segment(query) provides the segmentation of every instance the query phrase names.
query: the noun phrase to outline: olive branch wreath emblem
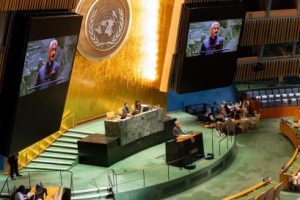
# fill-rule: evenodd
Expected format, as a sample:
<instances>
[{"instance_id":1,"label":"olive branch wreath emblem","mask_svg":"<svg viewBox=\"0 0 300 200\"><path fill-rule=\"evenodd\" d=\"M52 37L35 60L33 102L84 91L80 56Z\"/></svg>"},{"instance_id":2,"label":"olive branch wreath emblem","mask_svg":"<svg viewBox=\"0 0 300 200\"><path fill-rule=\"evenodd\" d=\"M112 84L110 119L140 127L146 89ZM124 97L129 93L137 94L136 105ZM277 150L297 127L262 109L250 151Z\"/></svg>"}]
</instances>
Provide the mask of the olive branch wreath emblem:
<instances>
[{"instance_id":1,"label":"olive branch wreath emblem","mask_svg":"<svg viewBox=\"0 0 300 200\"><path fill-rule=\"evenodd\" d=\"M118 8L119 18L119 26L116 32L113 36L111 40L106 42L100 42L98 38L96 36L94 30L94 24L95 18L98 12L98 9L97 9L93 12L92 13L90 19L89 17L88 30L89 37L92 43L97 47L103 48L108 47L108 48L116 44L116 43L121 35L122 35L125 23L124 22L124 15L122 9Z\"/></svg>"}]
</instances>

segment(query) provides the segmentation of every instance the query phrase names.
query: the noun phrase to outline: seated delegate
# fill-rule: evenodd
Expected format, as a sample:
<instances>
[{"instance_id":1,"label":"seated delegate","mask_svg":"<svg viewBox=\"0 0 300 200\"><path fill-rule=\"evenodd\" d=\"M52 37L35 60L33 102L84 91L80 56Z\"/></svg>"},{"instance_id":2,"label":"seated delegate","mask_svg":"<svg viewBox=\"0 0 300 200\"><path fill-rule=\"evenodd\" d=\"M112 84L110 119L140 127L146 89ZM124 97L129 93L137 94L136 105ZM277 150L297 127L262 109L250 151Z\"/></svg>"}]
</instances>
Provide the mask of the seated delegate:
<instances>
[{"instance_id":1,"label":"seated delegate","mask_svg":"<svg viewBox=\"0 0 300 200\"><path fill-rule=\"evenodd\" d=\"M122 109L121 118L121 119L125 119L126 117L130 116L130 111L127 103L124 103L124 105Z\"/></svg>"}]
</instances>

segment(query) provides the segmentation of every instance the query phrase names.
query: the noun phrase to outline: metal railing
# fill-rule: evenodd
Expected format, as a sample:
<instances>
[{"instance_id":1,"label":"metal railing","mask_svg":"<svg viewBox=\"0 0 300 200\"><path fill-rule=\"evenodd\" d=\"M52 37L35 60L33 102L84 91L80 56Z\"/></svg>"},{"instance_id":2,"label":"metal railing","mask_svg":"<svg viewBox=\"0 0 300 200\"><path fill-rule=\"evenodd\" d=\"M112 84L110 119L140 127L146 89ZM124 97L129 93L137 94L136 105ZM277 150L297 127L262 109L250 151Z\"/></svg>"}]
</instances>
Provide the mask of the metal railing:
<instances>
[{"instance_id":1,"label":"metal railing","mask_svg":"<svg viewBox=\"0 0 300 200\"><path fill-rule=\"evenodd\" d=\"M209 165L211 161L210 160L198 159L194 156L189 155L172 161L167 163L160 164L146 168L142 168L130 171L117 172L113 169L108 169L108 180L109 184L113 190L117 193L121 191L125 191L130 188L131 189L138 189L143 188L160 183L163 181L166 182L191 174L192 170L187 167L185 171L183 169L185 165L180 166L175 162L188 163L193 163L199 166L204 167ZM160 180L154 179L152 177L155 173L155 176L160 176ZM231 138L231 143L233 147L235 146ZM229 139L228 139L228 143L227 150L229 147ZM224 138L229 138L229 137L228 136ZM236 137L234 135L232 138Z\"/></svg>"},{"instance_id":2,"label":"metal railing","mask_svg":"<svg viewBox=\"0 0 300 200\"><path fill-rule=\"evenodd\" d=\"M64 180L63 176L65 172L66 173L69 174L70 180L69 185L68 185L71 191L72 197L73 195L74 188L73 181L73 172L72 172L68 170L52 170L38 171L34 171L20 172L21 175L22 173L22 177L15 180L11 180L11 177L7 177L2 187L0 193L0 197L4 194L6 194L10 196L14 192L13 188L17 188L18 186L23 185L27 188L32 188L33 186L33 182L34 184L43 183L44 187L51 186L58 186L63 187L64 185ZM48 176L50 172L51 173L57 173L55 172L59 173L59 178L54 181L49 181L49 179L40 180L43 178L43 174L47 173ZM27 179L22 178L26 175L27 173ZM28 182L27 184L25 183ZM5 190L6 187L6 192Z\"/></svg>"}]
</instances>

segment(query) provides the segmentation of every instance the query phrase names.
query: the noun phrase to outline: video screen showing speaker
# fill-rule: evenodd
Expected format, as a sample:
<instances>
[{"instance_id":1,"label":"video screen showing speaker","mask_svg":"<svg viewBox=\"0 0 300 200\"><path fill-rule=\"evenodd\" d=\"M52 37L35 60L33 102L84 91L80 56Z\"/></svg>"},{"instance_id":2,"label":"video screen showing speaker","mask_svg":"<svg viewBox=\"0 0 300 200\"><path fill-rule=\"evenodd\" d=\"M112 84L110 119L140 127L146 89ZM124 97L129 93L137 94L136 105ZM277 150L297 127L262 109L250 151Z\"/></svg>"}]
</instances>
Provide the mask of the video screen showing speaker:
<instances>
[{"instance_id":1,"label":"video screen showing speaker","mask_svg":"<svg viewBox=\"0 0 300 200\"><path fill-rule=\"evenodd\" d=\"M203 55L210 55L223 53L227 53L237 51L237 50L241 29L243 19L227 19L225 20L216 20L200 22L193 22L189 24L188 36L187 40L186 51L186 57L196 56Z\"/></svg>"},{"instance_id":2,"label":"video screen showing speaker","mask_svg":"<svg viewBox=\"0 0 300 200\"><path fill-rule=\"evenodd\" d=\"M182 9L181 18L180 29L178 37L177 51L174 57L171 87L178 93L186 93L228 86L232 84L235 72L236 66L238 45L241 37L246 9L244 4L238 1L230 3L208 3L203 5L199 4L185 4Z\"/></svg>"},{"instance_id":3,"label":"video screen showing speaker","mask_svg":"<svg viewBox=\"0 0 300 200\"><path fill-rule=\"evenodd\" d=\"M12 23L11 33L8 48L8 53L3 76L0 104L1 109L0 120L0 137L4 139L0 143L0 153L7 155L14 153L23 149L59 130L61 122L75 55L81 25L82 17L77 14L68 12L48 11L46 14L37 12L17 12Z\"/></svg>"},{"instance_id":4,"label":"video screen showing speaker","mask_svg":"<svg viewBox=\"0 0 300 200\"><path fill-rule=\"evenodd\" d=\"M66 36L33 41L28 42L25 57L22 79L19 96L23 96L37 91L43 90L55 85L69 81L75 53L76 51L76 46L78 38L77 35L69 35L71 36Z\"/></svg>"}]
</instances>

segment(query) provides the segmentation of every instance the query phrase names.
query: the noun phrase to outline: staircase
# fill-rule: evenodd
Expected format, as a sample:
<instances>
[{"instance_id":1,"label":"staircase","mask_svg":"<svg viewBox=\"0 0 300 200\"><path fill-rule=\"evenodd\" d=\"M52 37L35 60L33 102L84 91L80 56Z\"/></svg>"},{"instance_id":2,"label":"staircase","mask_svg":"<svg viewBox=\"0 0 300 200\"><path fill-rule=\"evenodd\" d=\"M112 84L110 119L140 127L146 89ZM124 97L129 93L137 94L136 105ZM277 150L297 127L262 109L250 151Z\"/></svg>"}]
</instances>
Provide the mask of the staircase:
<instances>
[{"instance_id":1,"label":"staircase","mask_svg":"<svg viewBox=\"0 0 300 200\"><path fill-rule=\"evenodd\" d=\"M93 132L85 132L73 129L70 129L62 135L59 139L50 146L41 154L35 159L25 168L21 171L52 170L67 170L78 163L78 156L77 141L81 139L86 137L91 134L96 134ZM112 190L108 187L101 188L94 188L74 191L72 192L73 196L70 198L73 200L78 200L101 199L114 199Z\"/></svg>"},{"instance_id":2,"label":"staircase","mask_svg":"<svg viewBox=\"0 0 300 200\"><path fill-rule=\"evenodd\" d=\"M77 141L91 134L95 134L92 132L84 132L73 129L70 129L62 135L59 139L50 146L41 154L28 165L24 170L24 171L47 170L68 170L78 162L78 156Z\"/></svg>"}]
</instances>

